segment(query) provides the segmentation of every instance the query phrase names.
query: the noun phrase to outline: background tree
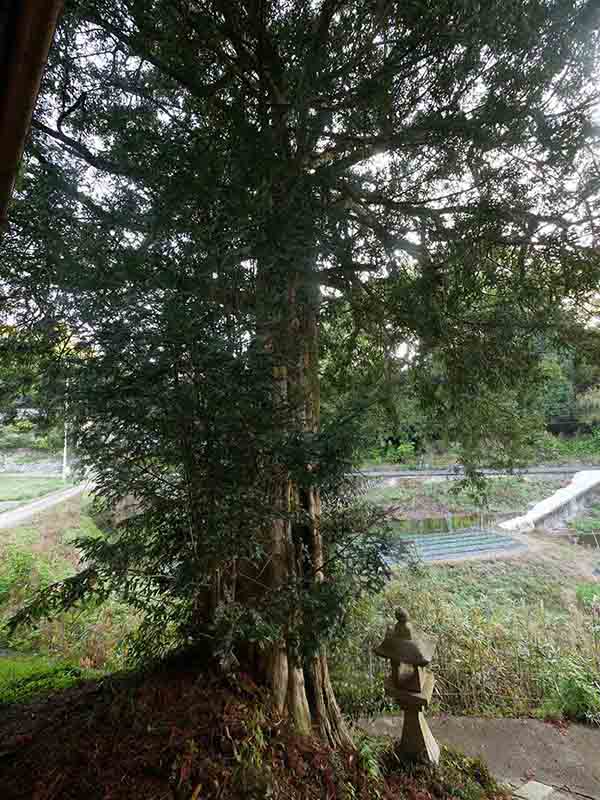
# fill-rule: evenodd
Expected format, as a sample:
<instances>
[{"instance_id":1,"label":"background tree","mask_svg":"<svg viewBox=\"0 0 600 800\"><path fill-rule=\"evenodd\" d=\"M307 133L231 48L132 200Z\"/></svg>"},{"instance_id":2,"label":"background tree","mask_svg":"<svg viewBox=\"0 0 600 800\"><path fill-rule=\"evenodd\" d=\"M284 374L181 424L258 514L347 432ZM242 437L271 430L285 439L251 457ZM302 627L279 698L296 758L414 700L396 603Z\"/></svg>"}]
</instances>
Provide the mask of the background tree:
<instances>
[{"instance_id":1,"label":"background tree","mask_svg":"<svg viewBox=\"0 0 600 800\"><path fill-rule=\"evenodd\" d=\"M27 326L7 325L0 327L0 423L9 424L24 415L40 433L46 432L64 419L64 376L61 366L61 358L69 338L65 331L48 329L38 322L31 331Z\"/></svg>"},{"instance_id":2,"label":"background tree","mask_svg":"<svg viewBox=\"0 0 600 800\"><path fill-rule=\"evenodd\" d=\"M73 371L84 461L95 469L98 495L113 502L133 491L142 510L117 539L86 547L93 566L62 594L69 603L84 589L101 593L118 584L128 599L173 613L167 632L178 629L176 611L193 603L216 631L232 606L233 565L248 562L241 610L260 619L253 632L236 624L247 651L253 637L265 645L262 667L276 702L305 731L313 720L333 743L347 740L328 676L322 632L344 613L335 539L349 529L343 507L339 525L322 524L320 489L335 486L347 462L336 451L348 442L319 434L318 327L323 287L344 294L353 308L368 305L399 341L418 341L413 367L428 366L434 354L446 381L424 380L432 371L421 369L420 395L428 414L465 444L465 458L480 458L482 433L495 424L495 461L514 455L513 436L497 408L501 396L517 409L537 373L539 357L531 339L552 327L559 303L584 297L597 280L598 257L593 245L598 170L591 151L597 4L572 0L409 3L390 0L239 0L81 0L67 5L46 77L11 235L3 243L2 280L16 306L25 301L69 326L94 356Z\"/></svg>"}]
</instances>

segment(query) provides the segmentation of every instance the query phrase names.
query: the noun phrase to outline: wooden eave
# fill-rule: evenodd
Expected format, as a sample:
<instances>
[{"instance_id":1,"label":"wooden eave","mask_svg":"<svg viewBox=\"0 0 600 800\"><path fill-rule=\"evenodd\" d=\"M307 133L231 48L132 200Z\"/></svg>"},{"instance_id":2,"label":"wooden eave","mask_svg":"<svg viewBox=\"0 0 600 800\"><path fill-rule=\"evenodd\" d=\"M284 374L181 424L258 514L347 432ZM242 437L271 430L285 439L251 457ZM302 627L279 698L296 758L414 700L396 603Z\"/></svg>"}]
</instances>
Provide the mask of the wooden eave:
<instances>
[{"instance_id":1,"label":"wooden eave","mask_svg":"<svg viewBox=\"0 0 600 800\"><path fill-rule=\"evenodd\" d=\"M8 205L12 194L19 165L23 152L45 65L63 0L0 0L0 226L5 223Z\"/></svg>"}]
</instances>

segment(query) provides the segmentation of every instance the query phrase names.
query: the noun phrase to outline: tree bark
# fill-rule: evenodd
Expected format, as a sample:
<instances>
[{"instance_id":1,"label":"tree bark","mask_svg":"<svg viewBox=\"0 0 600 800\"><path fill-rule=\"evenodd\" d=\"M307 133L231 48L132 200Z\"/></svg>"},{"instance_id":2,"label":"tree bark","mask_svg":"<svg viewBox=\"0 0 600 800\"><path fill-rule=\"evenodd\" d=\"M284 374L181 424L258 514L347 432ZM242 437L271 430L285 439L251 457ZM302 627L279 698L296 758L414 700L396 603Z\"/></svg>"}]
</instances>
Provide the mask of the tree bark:
<instances>
[{"instance_id":1,"label":"tree bark","mask_svg":"<svg viewBox=\"0 0 600 800\"><path fill-rule=\"evenodd\" d=\"M304 272L289 272L286 281L286 307L275 326L262 319L264 338L274 356L273 379L275 397L283 404L293 405L295 412L295 427L305 433L318 433L319 423L318 333L319 290L317 284L307 279L311 275ZM302 659L288 641L282 641L273 648L267 663L267 679L271 687L275 705L281 713L289 715L298 731L305 734L315 731L332 746L354 747L336 700L330 678L325 648L321 648L310 660ZM323 546L320 528L320 495L316 486L300 486L293 482L286 471L277 477L273 498L274 505L281 513L281 518L273 521L270 531L271 586L276 590L293 581L304 586L325 580ZM300 512L301 522L292 524L289 520L294 508ZM306 465L308 470L316 469L319 465Z\"/></svg>"}]
</instances>

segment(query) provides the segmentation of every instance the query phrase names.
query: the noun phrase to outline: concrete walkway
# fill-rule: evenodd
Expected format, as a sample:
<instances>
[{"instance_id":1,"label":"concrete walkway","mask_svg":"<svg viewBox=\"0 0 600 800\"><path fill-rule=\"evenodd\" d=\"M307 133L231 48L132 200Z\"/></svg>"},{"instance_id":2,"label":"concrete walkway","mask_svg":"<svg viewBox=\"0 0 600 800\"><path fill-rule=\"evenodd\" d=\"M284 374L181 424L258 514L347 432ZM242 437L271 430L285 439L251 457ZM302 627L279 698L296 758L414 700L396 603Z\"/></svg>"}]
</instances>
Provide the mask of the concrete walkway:
<instances>
[{"instance_id":1,"label":"concrete walkway","mask_svg":"<svg viewBox=\"0 0 600 800\"><path fill-rule=\"evenodd\" d=\"M440 744L457 748L472 757L482 757L499 781L510 786L515 796L523 800L563 800L570 798L600 800L600 729L575 724L562 728L536 720L526 719L483 718L443 716L429 718L429 723L434 735ZM358 724L370 733L400 737L403 717L384 717L371 721L363 720Z\"/></svg>"},{"instance_id":2,"label":"concrete walkway","mask_svg":"<svg viewBox=\"0 0 600 800\"><path fill-rule=\"evenodd\" d=\"M14 527L20 524L41 512L71 498L79 495L85 491L86 487L86 483L81 483L76 486L66 489L51 493L12 510L0 514L0 529L5 529Z\"/></svg>"}]
</instances>

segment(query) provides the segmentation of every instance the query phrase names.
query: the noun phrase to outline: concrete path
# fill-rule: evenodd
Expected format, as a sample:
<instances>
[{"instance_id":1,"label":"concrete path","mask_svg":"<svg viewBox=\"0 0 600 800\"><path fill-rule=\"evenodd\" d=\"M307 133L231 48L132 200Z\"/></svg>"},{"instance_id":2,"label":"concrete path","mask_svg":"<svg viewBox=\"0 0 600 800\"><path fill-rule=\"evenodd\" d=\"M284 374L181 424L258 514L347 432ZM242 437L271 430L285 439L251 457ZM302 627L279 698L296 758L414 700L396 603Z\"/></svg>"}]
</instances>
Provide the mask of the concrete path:
<instances>
[{"instance_id":1,"label":"concrete path","mask_svg":"<svg viewBox=\"0 0 600 800\"><path fill-rule=\"evenodd\" d=\"M569 797L582 799L600 800L600 729L575 724L562 728L533 719L496 719L445 716L429 718L430 727L439 743L455 747L471 757L481 756L499 781L509 785L520 800L562 800ZM359 722L361 727L373 734L400 736L403 717L397 716Z\"/></svg>"},{"instance_id":2,"label":"concrete path","mask_svg":"<svg viewBox=\"0 0 600 800\"><path fill-rule=\"evenodd\" d=\"M79 495L85 491L86 487L86 483L82 483L75 486L46 495L30 502L15 509L0 514L0 529L5 529L17 526L41 512L71 498Z\"/></svg>"}]
</instances>

